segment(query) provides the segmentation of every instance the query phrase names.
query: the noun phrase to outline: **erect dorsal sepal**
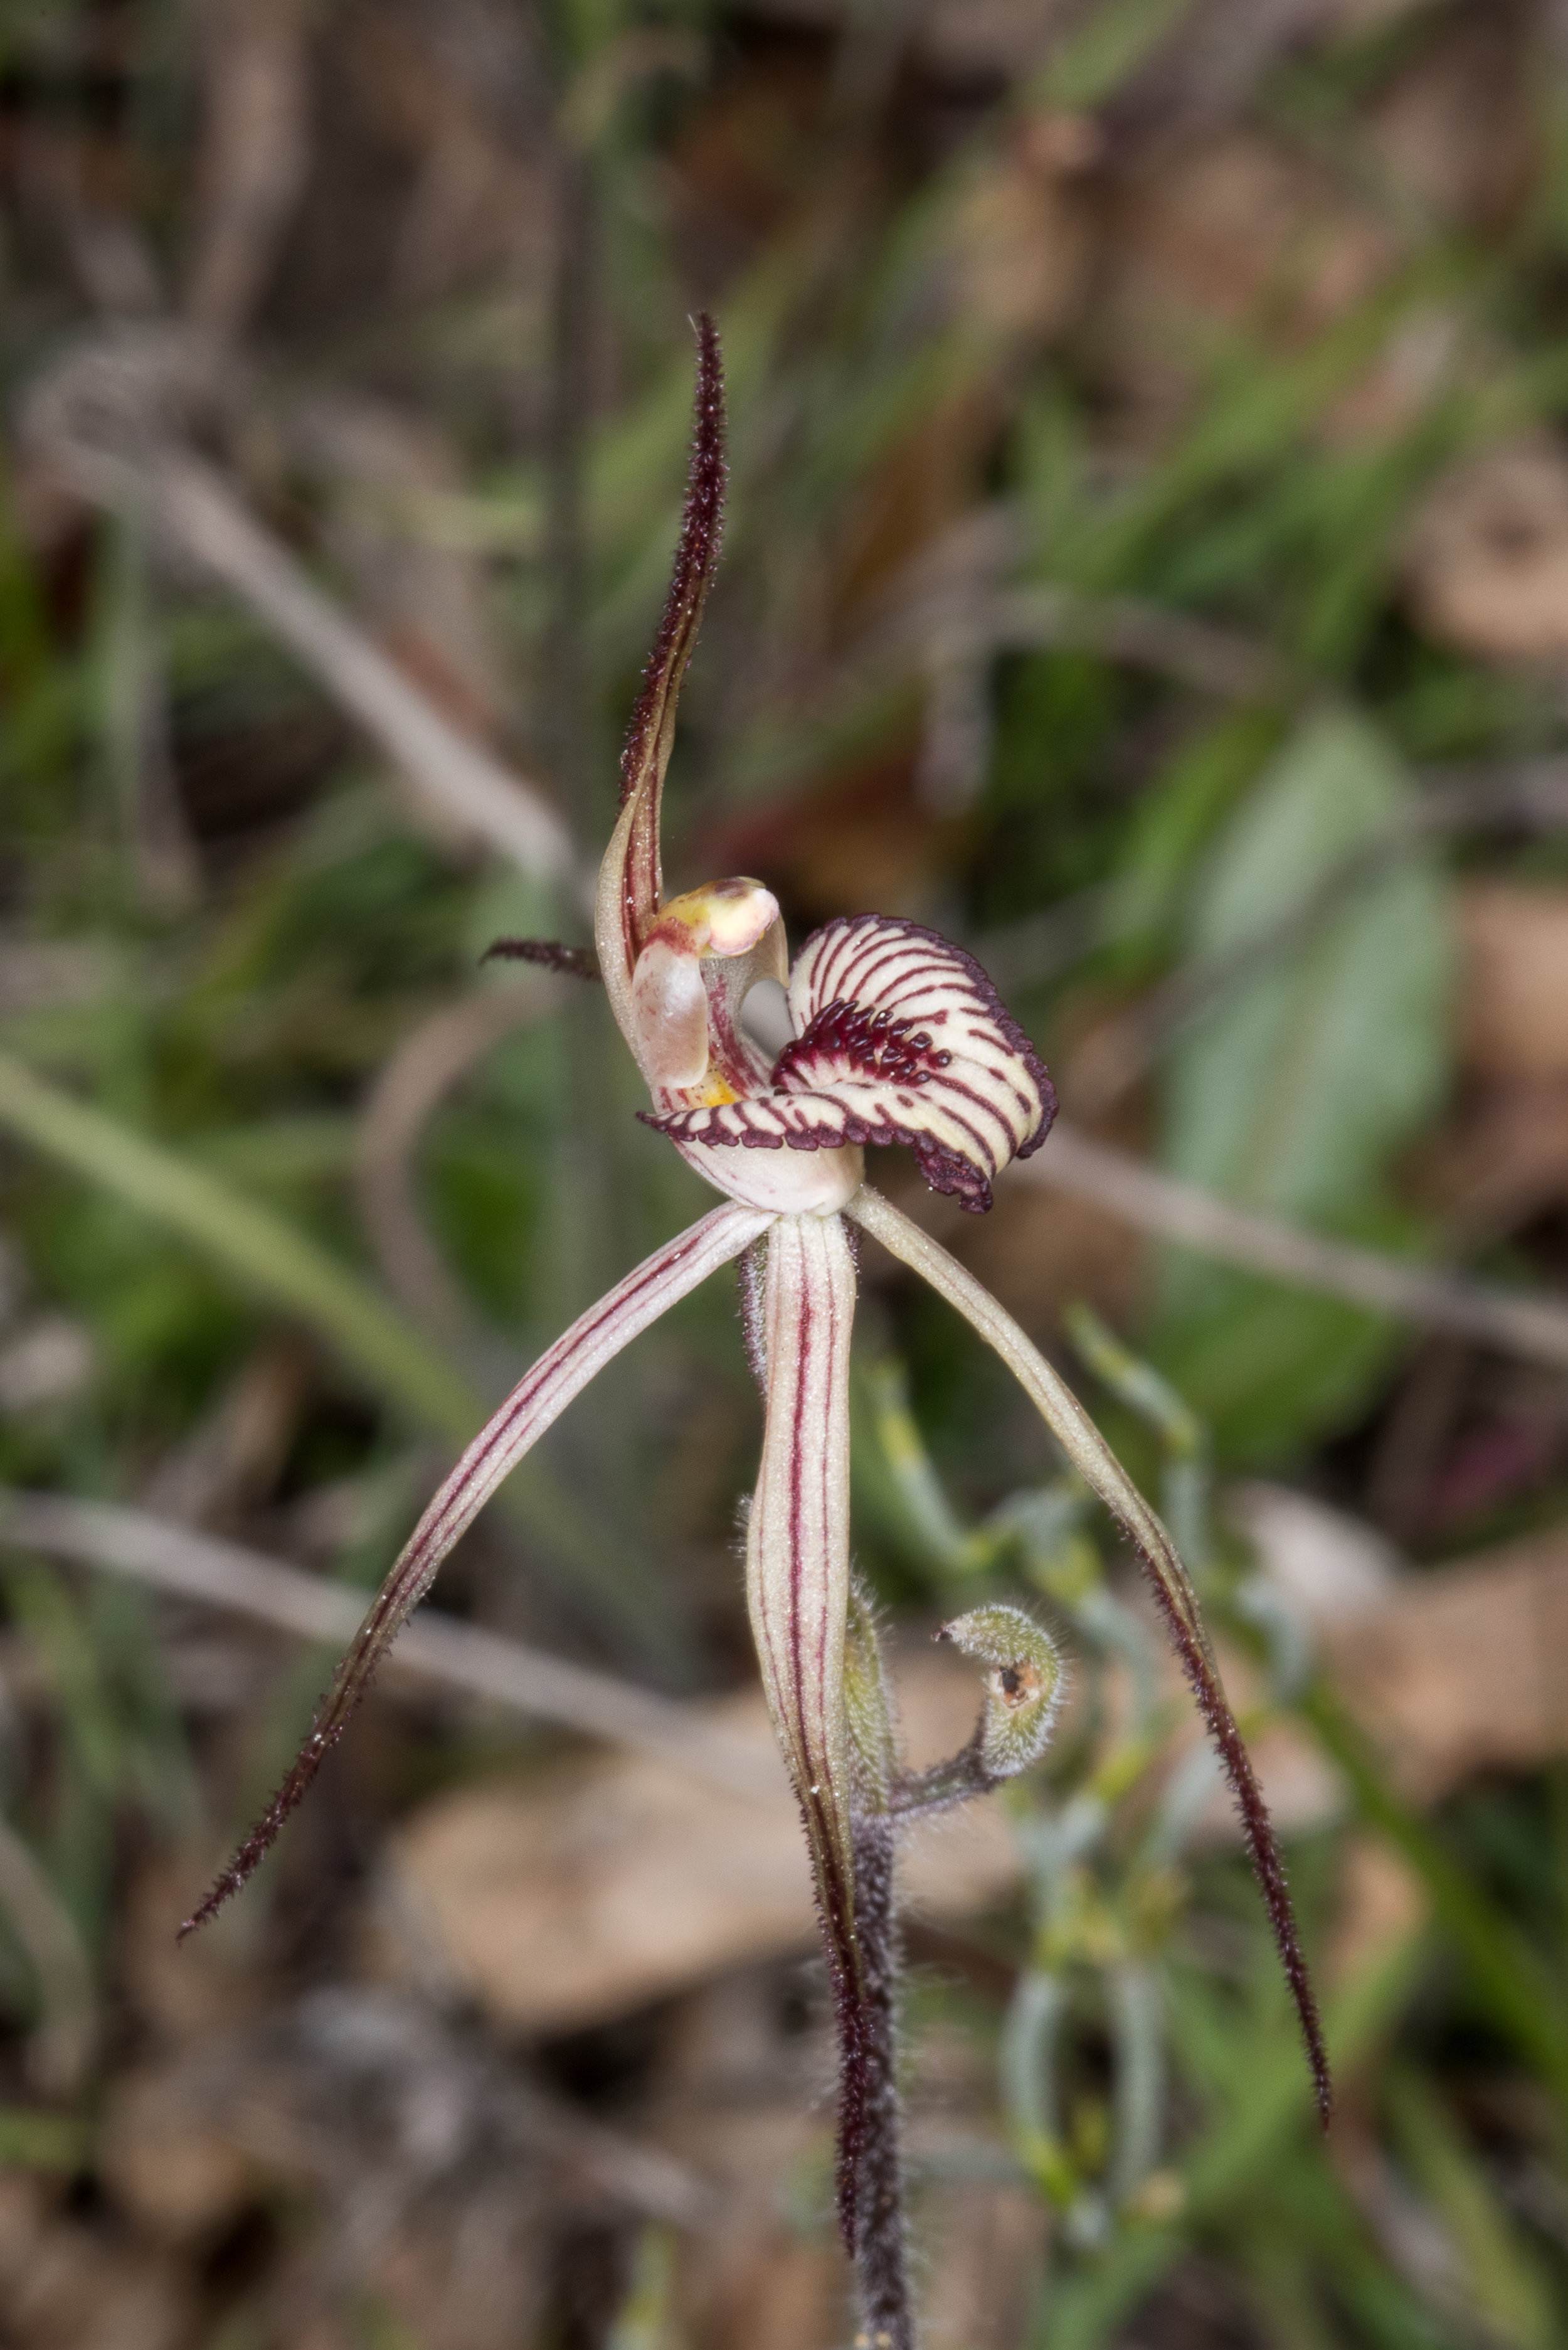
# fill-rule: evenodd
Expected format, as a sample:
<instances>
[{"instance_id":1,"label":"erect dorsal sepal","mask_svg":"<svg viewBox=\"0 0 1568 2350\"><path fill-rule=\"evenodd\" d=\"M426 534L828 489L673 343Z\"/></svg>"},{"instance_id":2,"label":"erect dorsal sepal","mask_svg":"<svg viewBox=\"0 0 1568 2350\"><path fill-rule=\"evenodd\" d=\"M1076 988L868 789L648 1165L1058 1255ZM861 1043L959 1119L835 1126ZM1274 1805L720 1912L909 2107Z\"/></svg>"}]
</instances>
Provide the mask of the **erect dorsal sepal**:
<instances>
[{"instance_id":1,"label":"erect dorsal sepal","mask_svg":"<svg viewBox=\"0 0 1568 2350\"><path fill-rule=\"evenodd\" d=\"M678 1142L760 1149L828 1149L868 1143L909 1145L933 1189L958 1196L974 1212L991 1207L992 1179L1010 1160L1029 1155L1044 1139L1055 1109L1054 1088L1038 1055L974 958L923 925L867 913L832 921L808 940L794 966L787 993L796 1034L777 1058L767 1090L649 1120Z\"/></svg>"}]
</instances>

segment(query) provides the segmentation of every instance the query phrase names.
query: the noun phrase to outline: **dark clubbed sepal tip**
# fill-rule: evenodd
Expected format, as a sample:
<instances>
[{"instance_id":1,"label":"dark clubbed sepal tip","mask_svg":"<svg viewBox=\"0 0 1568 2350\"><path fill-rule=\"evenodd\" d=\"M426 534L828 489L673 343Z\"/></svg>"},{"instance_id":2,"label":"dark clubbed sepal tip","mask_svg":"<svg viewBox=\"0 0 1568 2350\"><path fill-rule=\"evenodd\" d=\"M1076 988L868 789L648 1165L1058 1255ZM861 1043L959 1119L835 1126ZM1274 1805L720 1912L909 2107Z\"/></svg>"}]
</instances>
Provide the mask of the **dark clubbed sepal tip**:
<instances>
[{"instance_id":1,"label":"dark clubbed sepal tip","mask_svg":"<svg viewBox=\"0 0 1568 2350\"><path fill-rule=\"evenodd\" d=\"M1282 1853L1257 1774L1206 1645L1172 1605L1168 1590L1157 1578L1155 1595L1229 1780L1244 1841L1300 2022L1319 2116L1325 2131L1332 2117L1334 2100L1332 2075L1320 2013L1292 1901Z\"/></svg>"},{"instance_id":2,"label":"dark clubbed sepal tip","mask_svg":"<svg viewBox=\"0 0 1568 2350\"><path fill-rule=\"evenodd\" d=\"M336 1729L325 1733L317 1731L307 1740L288 1775L262 1816L188 1918L180 1927L175 1939L182 1942L194 1931L210 1922L228 1900L243 1889L269 1851L288 1819L306 1794L339 1731Z\"/></svg>"},{"instance_id":3,"label":"dark clubbed sepal tip","mask_svg":"<svg viewBox=\"0 0 1568 2350\"><path fill-rule=\"evenodd\" d=\"M673 714L673 702L693 643L707 592L717 567L722 544L727 471L725 460L725 403L722 358L717 326L706 310L695 319L698 346L693 434L680 537L665 606L622 753L622 804L657 754L659 740Z\"/></svg>"}]
</instances>

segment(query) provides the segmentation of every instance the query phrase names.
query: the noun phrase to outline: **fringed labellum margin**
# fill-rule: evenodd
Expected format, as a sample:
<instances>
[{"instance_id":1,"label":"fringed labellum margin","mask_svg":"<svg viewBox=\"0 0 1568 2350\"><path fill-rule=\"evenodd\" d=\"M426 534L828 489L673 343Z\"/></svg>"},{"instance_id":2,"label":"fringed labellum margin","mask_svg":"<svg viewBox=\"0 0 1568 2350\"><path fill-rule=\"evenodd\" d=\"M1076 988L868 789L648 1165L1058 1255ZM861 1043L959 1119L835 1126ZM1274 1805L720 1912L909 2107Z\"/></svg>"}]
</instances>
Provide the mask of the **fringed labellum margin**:
<instances>
[{"instance_id":1,"label":"fringed labellum margin","mask_svg":"<svg viewBox=\"0 0 1568 2350\"><path fill-rule=\"evenodd\" d=\"M958 1263L862 1180L866 1144L907 1144L931 1186L982 1213L1001 1170L1041 1146L1055 1109L1048 1074L973 958L920 925L866 913L830 921L808 941L790 974L777 902L761 881L732 879L665 899L659 822L680 689L718 556L724 483L722 383L715 329L701 320L695 438L673 582L624 750L622 809L598 878L594 955L550 941L504 941L497 951L600 979L653 1097L649 1119L727 1200L591 1308L536 1364L465 1453L426 1512L369 1612L287 1781L189 1924L206 1919L255 1867L343 1728L392 1639L486 1498L566 1404L628 1341L724 1263L742 1260L747 1347L766 1403L762 1463L747 1533L747 1595L768 1703L806 1827L841 2039L838 2207L876 2342L886 2350L910 2350L914 2339L904 2251L892 2036L898 1950L890 1887L898 1820L958 1802L1027 1765L1048 1735L1060 1673L1050 1638L1016 1609L984 1608L948 1628L954 1640L994 1667L988 1702L970 1749L931 1773L901 1779L870 1610L852 1597L849 1558L847 1375L856 1277L845 1214L871 1233L958 1308L1014 1372L1068 1455L1137 1548L1230 1777L1295 2000L1324 2116L1331 2095L1323 2040L1272 1830L1202 1628L1193 1588L1168 1535L1075 1399L1012 1318ZM746 996L760 979L786 980L794 1035L770 1065L742 1023Z\"/></svg>"}]
</instances>

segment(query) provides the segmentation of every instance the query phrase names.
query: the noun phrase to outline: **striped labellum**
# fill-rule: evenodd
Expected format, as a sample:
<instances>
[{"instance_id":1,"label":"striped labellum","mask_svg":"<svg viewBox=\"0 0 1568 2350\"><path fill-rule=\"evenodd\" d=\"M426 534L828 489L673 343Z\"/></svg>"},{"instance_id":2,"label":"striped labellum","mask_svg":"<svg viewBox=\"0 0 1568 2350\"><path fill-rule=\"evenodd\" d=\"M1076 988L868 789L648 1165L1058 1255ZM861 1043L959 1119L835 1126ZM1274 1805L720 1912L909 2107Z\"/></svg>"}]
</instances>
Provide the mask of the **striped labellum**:
<instances>
[{"instance_id":1,"label":"striped labellum","mask_svg":"<svg viewBox=\"0 0 1568 2350\"><path fill-rule=\"evenodd\" d=\"M964 951L920 924L866 913L832 921L807 941L791 975L787 1001L795 1035L780 1054L763 1090L646 1118L678 1144L748 1149L838 1150L849 1146L902 1144L912 1148L929 1184L978 1213L992 1207L992 1180L1011 1159L1029 1156L1046 1137L1056 1103L1046 1070L979 964Z\"/></svg>"}]
</instances>

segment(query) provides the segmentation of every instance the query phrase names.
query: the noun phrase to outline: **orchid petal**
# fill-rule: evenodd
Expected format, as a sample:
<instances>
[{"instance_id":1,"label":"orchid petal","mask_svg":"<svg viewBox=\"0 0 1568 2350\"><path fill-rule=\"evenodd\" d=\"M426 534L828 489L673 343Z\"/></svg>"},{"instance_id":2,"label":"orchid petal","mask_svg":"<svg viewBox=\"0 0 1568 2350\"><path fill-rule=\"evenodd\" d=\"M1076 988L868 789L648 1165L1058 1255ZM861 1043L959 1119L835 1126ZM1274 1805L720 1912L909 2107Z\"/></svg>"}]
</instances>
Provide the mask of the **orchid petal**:
<instances>
[{"instance_id":1,"label":"orchid petal","mask_svg":"<svg viewBox=\"0 0 1568 2350\"><path fill-rule=\"evenodd\" d=\"M753 1630L774 1728L805 1820L836 2006L841 2051L838 2182L840 2222L853 2249L857 2178L864 2140L867 2023L861 1956L857 1936L851 1773L845 1682L849 1586L849 1345L857 1279L848 1239L838 1217L789 1216L776 1221L770 1232L763 1303L767 1373L767 1406L761 1466L748 1523L747 1577Z\"/></svg>"},{"instance_id":2,"label":"orchid petal","mask_svg":"<svg viewBox=\"0 0 1568 2350\"><path fill-rule=\"evenodd\" d=\"M708 993L698 950L688 939L654 936L642 948L633 975L632 1003L637 1057L649 1085L664 1089L685 1089L700 1085L707 1071L710 1058Z\"/></svg>"},{"instance_id":3,"label":"orchid petal","mask_svg":"<svg viewBox=\"0 0 1568 2350\"><path fill-rule=\"evenodd\" d=\"M725 473L722 372L716 328L705 312L697 320L699 347L694 435L681 526L671 583L623 752L621 815L600 868L596 908L596 937L600 968L618 1024L635 1052L630 985L637 961L658 914L662 893L659 824L662 788L673 743L678 699L721 548Z\"/></svg>"},{"instance_id":4,"label":"orchid petal","mask_svg":"<svg viewBox=\"0 0 1568 2350\"><path fill-rule=\"evenodd\" d=\"M1044 1139L1056 1107L1050 1079L1025 1035L1007 1014L985 972L966 952L921 925L873 914L832 921L805 942L790 980L789 1001L797 1034L775 1062L770 1089L649 1120L680 1145L826 1150L870 1143L912 1145L928 1182L977 1213L992 1206L992 1180L1011 1159L1029 1156Z\"/></svg>"},{"instance_id":5,"label":"orchid petal","mask_svg":"<svg viewBox=\"0 0 1568 2350\"><path fill-rule=\"evenodd\" d=\"M399 1630L429 1590L441 1564L502 1482L584 1387L635 1337L717 1269L742 1253L768 1225L764 1214L731 1205L719 1208L653 1254L580 1318L542 1356L472 1443L432 1500L375 1599L316 1717L310 1735L271 1804L181 1932L203 1923L247 1880L312 1783L325 1757L337 1740Z\"/></svg>"},{"instance_id":6,"label":"orchid petal","mask_svg":"<svg viewBox=\"0 0 1568 2350\"><path fill-rule=\"evenodd\" d=\"M846 1212L956 1307L1012 1369L1080 1474L1121 1524L1140 1557L1199 1709L1231 1782L1249 1856L1257 1877L1301 2023L1321 2114L1326 2123L1332 2105L1332 2085L1322 2027L1295 1922L1282 1856L1261 1788L1223 1687L1189 1577L1163 1524L1136 1488L1075 1396L1012 1318L956 1260L878 1193L864 1186Z\"/></svg>"},{"instance_id":7,"label":"orchid petal","mask_svg":"<svg viewBox=\"0 0 1568 2350\"><path fill-rule=\"evenodd\" d=\"M757 979L786 976L783 927L775 897L758 881L736 878L710 884L662 904L637 958L632 976L630 1044L660 1109L673 1110L754 1090L767 1082L767 1063L740 1028L739 1013L746 993Z\"/></svg>"}]
</instances>

